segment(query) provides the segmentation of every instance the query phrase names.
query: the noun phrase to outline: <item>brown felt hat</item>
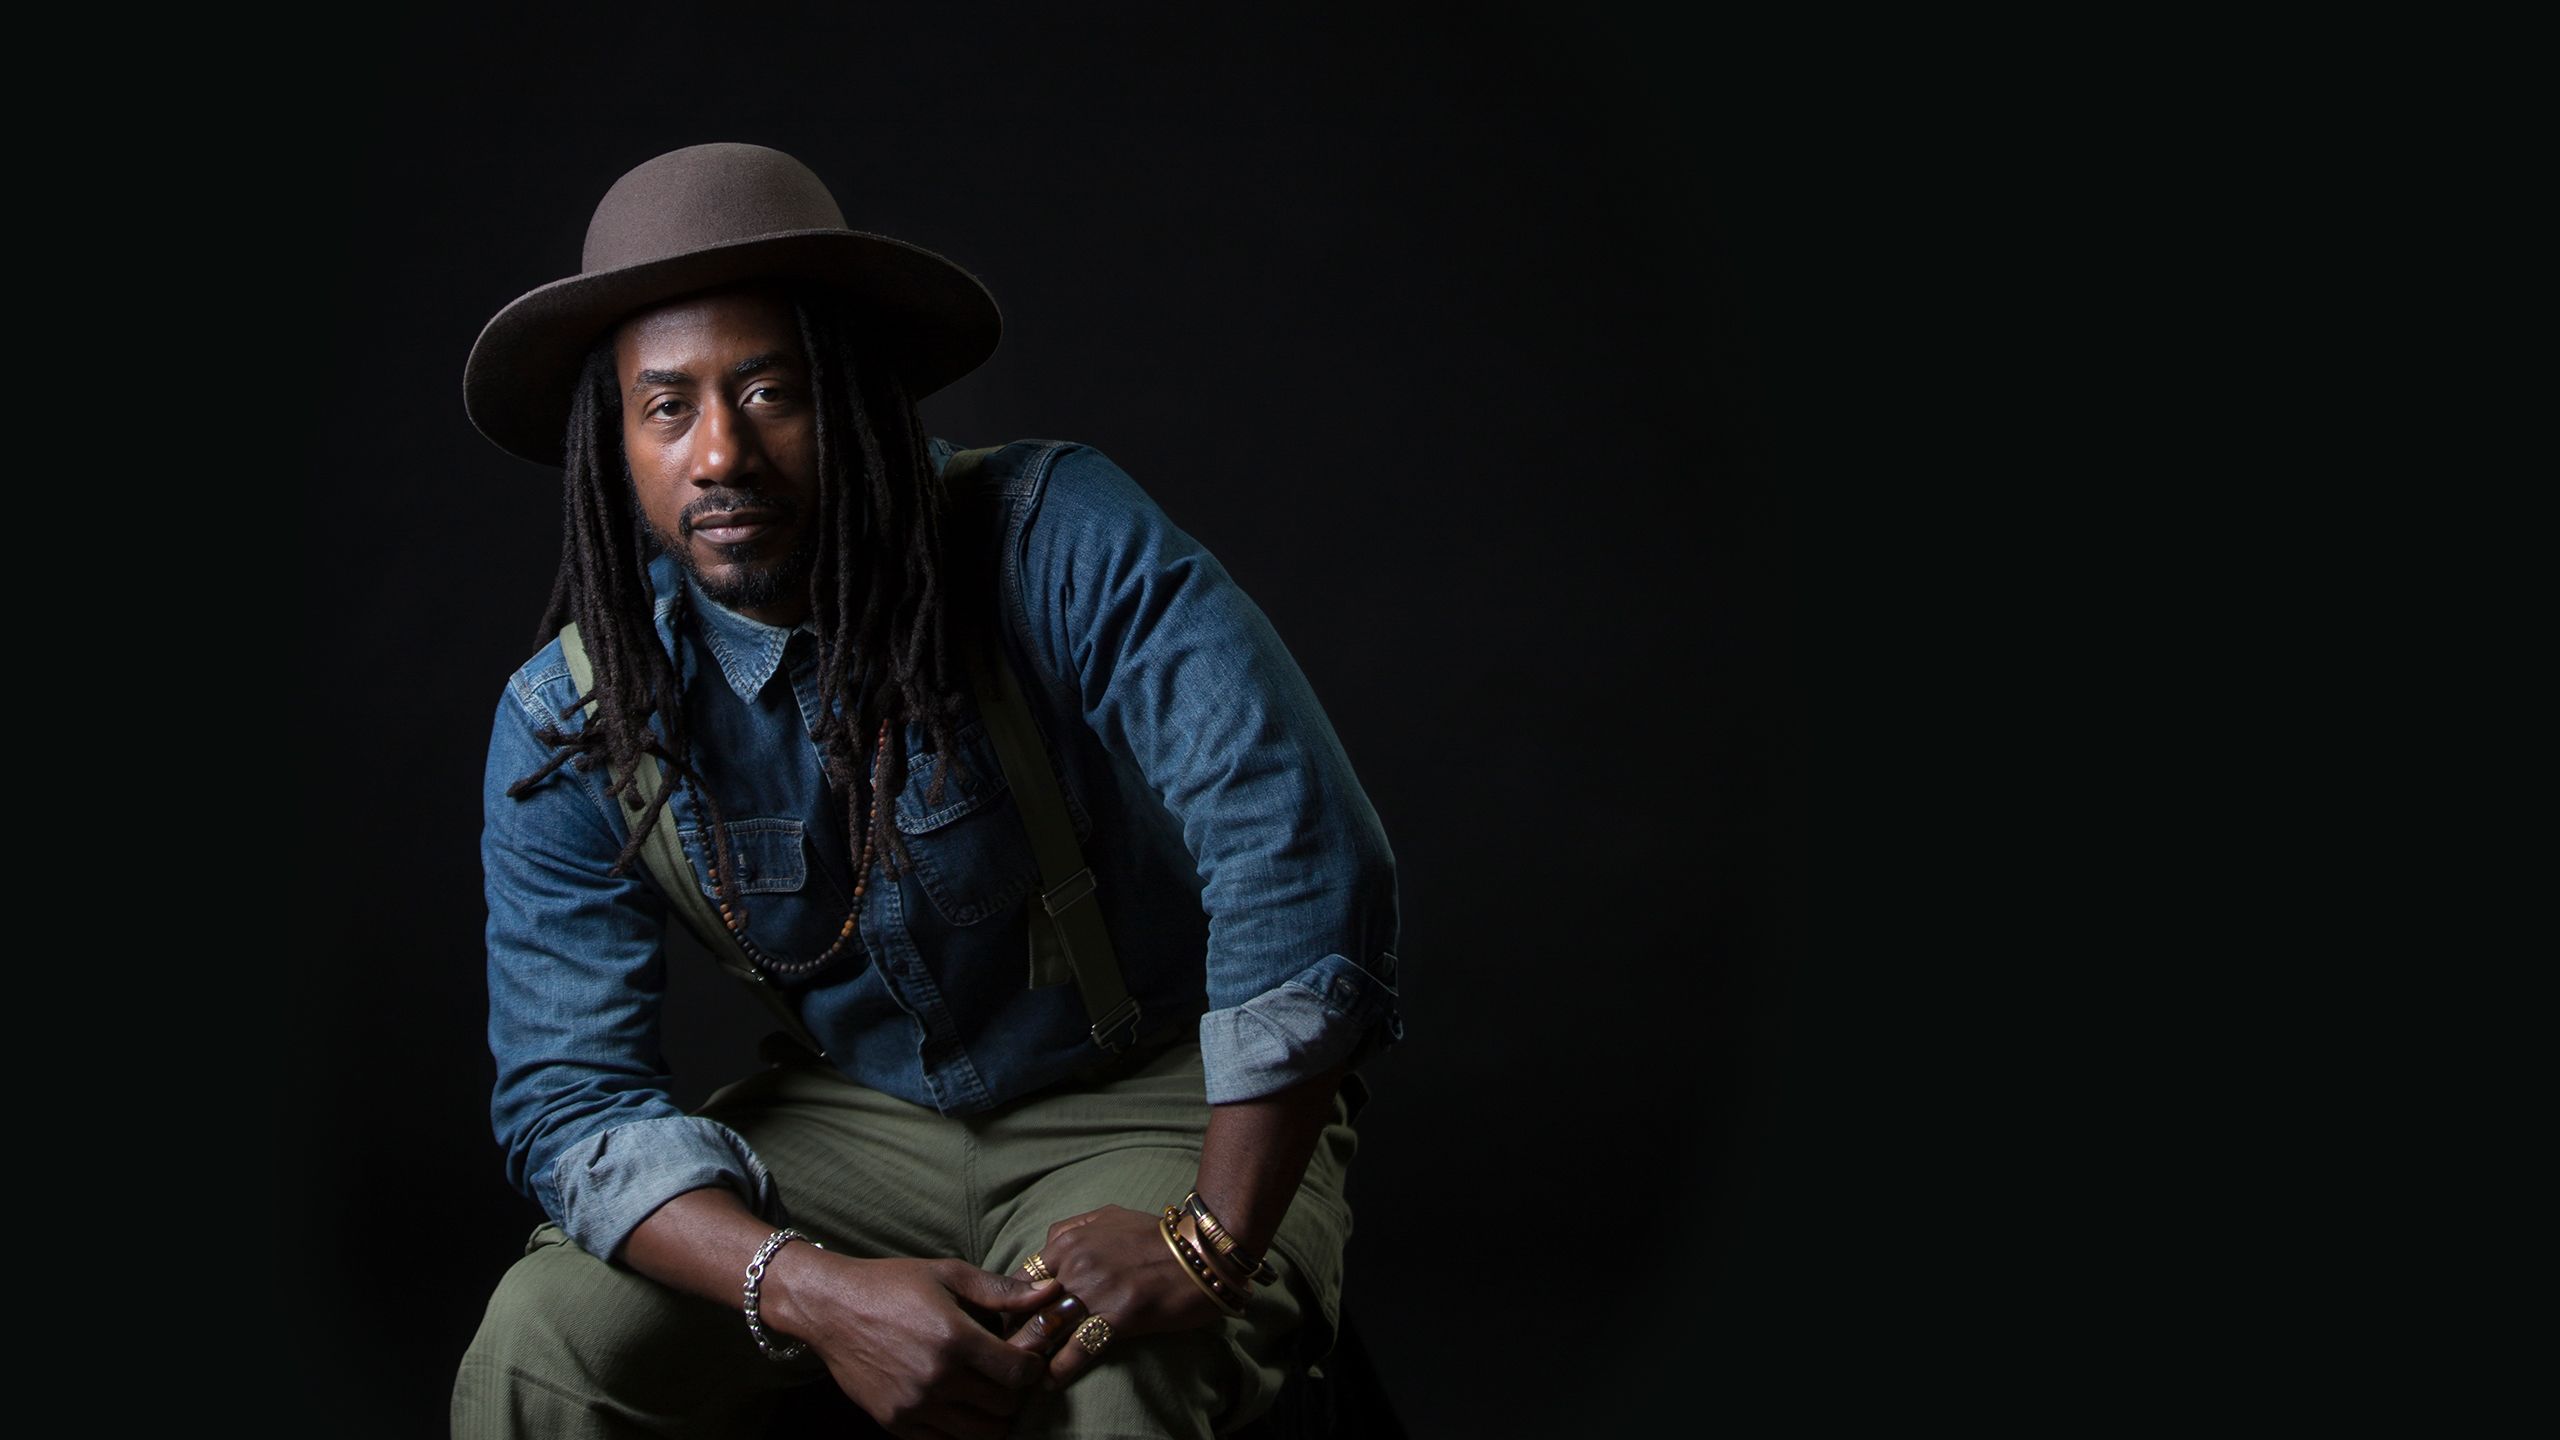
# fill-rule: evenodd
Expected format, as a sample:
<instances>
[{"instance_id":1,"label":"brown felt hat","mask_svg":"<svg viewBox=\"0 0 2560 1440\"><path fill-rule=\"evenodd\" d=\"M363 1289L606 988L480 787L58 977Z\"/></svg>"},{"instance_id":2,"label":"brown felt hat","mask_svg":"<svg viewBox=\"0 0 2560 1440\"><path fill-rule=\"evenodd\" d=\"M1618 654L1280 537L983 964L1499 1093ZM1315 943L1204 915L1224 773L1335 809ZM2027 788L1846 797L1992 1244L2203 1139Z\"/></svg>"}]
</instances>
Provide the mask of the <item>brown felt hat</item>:
<instances>
[{"instance_id":1,"label":"brown felt hat","mask_svg":"<svg viewBox=\"0 0 2560 1440\"><path fill-rule=\"evenodd\" d=\"M463 389L467 414L482 434L510 453L547 465L561 465L571 391L584 358L597 339L626 315L685 294L748 281L796 282L822 287L848 303L858 332L874 352L896 366L911 395L920 399L969 373L994 352L1002 323L993 297L973 275L937 254L896 239L846 228L835 198L813 171L782 152L755 144L719 143L688 147L656 157L626 173L605 193L588 227L579 274L535 288L502 308L485 326L466 360Z\"/></svg>"}]
</instances>

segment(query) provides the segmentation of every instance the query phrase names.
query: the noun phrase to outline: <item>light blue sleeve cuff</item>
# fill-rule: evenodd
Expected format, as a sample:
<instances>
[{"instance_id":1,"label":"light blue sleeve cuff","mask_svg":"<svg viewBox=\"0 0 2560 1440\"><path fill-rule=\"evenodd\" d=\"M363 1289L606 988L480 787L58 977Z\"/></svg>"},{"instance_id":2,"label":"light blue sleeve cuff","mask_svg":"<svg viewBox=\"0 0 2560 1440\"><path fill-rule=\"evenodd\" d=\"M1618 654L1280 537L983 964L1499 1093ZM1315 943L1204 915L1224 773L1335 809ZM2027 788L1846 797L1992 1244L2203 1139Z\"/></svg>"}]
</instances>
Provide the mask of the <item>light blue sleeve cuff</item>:
<instances>
[{"instance_id":1,"label":"light blue sleeve cuff","mask_svg":"<svg viewBox=\"0 0 2560 1440\"><path fill-rule=\"evenodd\" d=\"M728 1185L764 1221L779 1226L788 1222L777 1183L737 1132L704 1117L682 1115L641 1120L619 1125L573 1144L556 1159L553 1175L554 1217L571 1241L593 1256L615 1261L624 1242L655 1210L678 1194L715 1185Z\"/></svg>"},{"instance_id":2,"label":"light blue sleeve cuff","mask_svg":"<svg viewBox=\"0 0 2560 1440\"><path fill-rule=\"evenodd\" d=\"M1199 1027L1208 1103L1219 1104L1259 1098L1347 1062L1355 1067L1403 1037L1394 955L1381 951L1377 972L1338 954L1327 955L1296 976L1242 1004L1202 1015Z\"/></svg>"}]
</instances>

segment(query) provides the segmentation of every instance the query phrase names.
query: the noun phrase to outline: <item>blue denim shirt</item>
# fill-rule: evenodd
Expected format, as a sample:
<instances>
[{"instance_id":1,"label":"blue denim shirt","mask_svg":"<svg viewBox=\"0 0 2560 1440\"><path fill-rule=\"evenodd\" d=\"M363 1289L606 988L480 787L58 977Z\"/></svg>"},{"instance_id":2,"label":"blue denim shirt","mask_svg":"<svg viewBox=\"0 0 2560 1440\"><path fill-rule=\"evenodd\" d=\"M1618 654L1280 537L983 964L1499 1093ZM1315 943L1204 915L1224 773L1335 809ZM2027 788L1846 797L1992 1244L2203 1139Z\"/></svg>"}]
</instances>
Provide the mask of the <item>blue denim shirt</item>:
<instances>
[{"instance_id":1,"label":"blue denim shirt","mask_svg":"<svg viewBox=\"0 0 2560 1440\"><path fill-rule=\"evenodd\" d=\"M1399 1039L1394 861L1382 828L1310 686L1267 619L1214 558L1101 452L1061 441L1016 441L986 459L987 505L955 511L951 543L991 545L1002 642L1049 748L1118 958L1152 1039L1197 1029L1211 1104L1256 1098ZM510 1179L589 1253L613 1260L631 1231L676 1193L725 1183L773 1224L787 1217L774 1179L737 1133L674 1104L659 1039L668 906L640 864L618 879L605 873L629 832L601 771L564 766L519 799L504 792L551 754L534 728L584 724L556 638L510 676L496 708L482 797L494 1126ZM913 868L892 881L875 858L855 945L825 970L783 986L834 1065L857 1082L952 1115L981 1111L1067 1079L1099 1059L1073 978L1031 973L1026 922L1040 874L974 698L939 800L925 798L939 757L924 727L908 726L909 779L894 816ZM811 730L820 713L813 630L767 626L690 592L683 635L671 623L674 586L693 582L663 553L651 561L658 635L681 675L696 759L720 804L757 946L786 960L823 952L853 905L843 809L828 796ZM681 790L669 812L708 895L704 816ZM937 470L955 447L930 442Z\"/></svg>"}]
</instances>

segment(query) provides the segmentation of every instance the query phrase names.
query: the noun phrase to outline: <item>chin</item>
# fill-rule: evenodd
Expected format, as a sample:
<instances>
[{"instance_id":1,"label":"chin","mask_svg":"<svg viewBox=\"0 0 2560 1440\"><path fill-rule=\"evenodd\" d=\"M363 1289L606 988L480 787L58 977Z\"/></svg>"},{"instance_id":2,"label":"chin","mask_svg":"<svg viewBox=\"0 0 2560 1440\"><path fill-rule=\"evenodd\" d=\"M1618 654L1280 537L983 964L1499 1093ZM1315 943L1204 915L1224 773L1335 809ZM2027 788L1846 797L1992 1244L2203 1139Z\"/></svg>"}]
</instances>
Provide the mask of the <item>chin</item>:
<instances>
[{"instance_id":1,"label":"chin","mask_svg":"<svg viewBox=\"0 0 2560 1440\"><path fill-rule=\"evenodd\" d=\"M681 562L706 597L733 611L770 606L794 600L806 600L815 556L806 552L806 533L796 529L792 535L760 537L744 544L721 546L695 540L678 553Z\"/></svg>"},{"instance_id":2,"label":"chin","mask_svg":"<svg viewBox=\"0 0 2560 1440\"><path fill-rule=\"evenodd\" d=\"M707 597L732 610L769 606L795 598L806 598L807 571L768 562L761 565L726 565L707 570L695 569L695 579Z\"/></svg>"}]
</instances>

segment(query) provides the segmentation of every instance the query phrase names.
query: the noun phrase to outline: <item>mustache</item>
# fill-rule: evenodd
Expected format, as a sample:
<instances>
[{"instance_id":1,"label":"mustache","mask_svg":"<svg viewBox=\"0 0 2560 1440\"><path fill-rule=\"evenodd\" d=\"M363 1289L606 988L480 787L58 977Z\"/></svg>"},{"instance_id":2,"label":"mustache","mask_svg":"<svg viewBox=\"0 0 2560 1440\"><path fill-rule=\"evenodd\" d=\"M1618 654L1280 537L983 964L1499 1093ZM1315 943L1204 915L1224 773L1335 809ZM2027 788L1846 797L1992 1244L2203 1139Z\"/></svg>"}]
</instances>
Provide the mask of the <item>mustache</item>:
<instances>
[{"instance_id":1,"label":"mustache","mask_svg":"<svg viewBox=\"0 0 2560 1440\"><path fill-rule=\"evenodd\" d=\"M712 490L686 504L677 516L679 536L690 537L702 517L723 515L743 511L762 512L776 520L789 521L799 518L801 507L797 501L782 495L752 491Z\"/></svg>"}]
</instances>

